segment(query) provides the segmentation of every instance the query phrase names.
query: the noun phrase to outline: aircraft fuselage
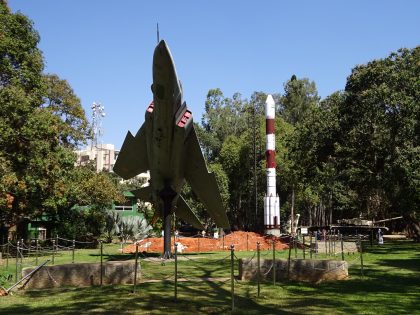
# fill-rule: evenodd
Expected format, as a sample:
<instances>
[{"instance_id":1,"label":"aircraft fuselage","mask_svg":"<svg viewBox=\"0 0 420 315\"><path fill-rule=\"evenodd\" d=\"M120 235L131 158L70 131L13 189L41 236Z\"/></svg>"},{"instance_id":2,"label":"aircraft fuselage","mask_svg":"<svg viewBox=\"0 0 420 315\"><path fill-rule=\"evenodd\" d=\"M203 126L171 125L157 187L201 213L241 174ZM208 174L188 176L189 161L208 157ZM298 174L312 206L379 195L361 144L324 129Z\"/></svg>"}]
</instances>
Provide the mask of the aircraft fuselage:
<instances>
[{"instance_id":1,"label":"aircraft fuselage","mask_svg":"<svg viewBox=\"0 0 420 315\"><path fill-rule=\"evenodd\" d=\"M192 125L192 115L183 101L182 88L178 79L174 63L170 52L165 42L161 41L156 48L153 57L153 82L152 86L153 96L153 102L147 110L145 120L147 125L148 141L147 140L151 177L151 186L154 191L153 195L155 200L155 204L160 204L161 211L163 206L161 198L158 198L165 189L170 189L179 194L185 182L184 175L184 143ZM171 201L173 206L177 203L177 194Z\"/></svg>"},{"instance_id":2,"label":"aircraft fuselage","mask_svg":"<svg viewBox=\"0 0 420 315\"><path fill-rule=\"evenodd\" d=\"M161 41L155 49L153 57L153 82L152 86L153 96L153 101L146 110L145 121L134 137L130 130L126 136L118 158L114 166L114 171L124 179L129 179L149 169L151 178L149 184L132 191L134 195L140 199L153 203L155 210L155 218L161 217L164 222L164 256L170 256L171 248L170 237L172 212L182 219L203 230L203 225L184 199L179 195L183 186L187 181L196 195L204 204L209 214L220 227L229 228L229 222L225 212L215 175L208 171L193 124L192 114L183 101L183 94L181 84L178 79L174 63L170 52L165 42Z\"/></svg>"}]
</instances>

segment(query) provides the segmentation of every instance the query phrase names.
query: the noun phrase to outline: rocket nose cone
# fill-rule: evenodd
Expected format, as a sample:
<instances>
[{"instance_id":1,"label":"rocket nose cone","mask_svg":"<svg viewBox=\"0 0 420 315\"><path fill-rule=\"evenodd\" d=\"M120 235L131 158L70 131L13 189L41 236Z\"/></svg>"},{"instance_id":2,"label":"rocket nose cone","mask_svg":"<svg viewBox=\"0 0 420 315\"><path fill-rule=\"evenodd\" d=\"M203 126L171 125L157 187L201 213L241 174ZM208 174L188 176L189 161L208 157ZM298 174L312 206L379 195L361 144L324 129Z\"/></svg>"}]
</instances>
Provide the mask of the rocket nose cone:
<instances>
[{"instance_id":1,"label":"rocket nose cone","mask_svg":"<svg viewBox=\"0 0 420 315\"><path fill-rule=\"evenodd\" d=\"M266 100L266 104L272 106L274 106L275 103L273 98L272 95L268 95Z\"/></svg>"},{"instance_id":2,"label":"rocket nose cone","mask_svg":"<svg viewBox=\"0 0 420 315\"><path fill-rule=\"evenodd\" d=\"M266 119L274 119L275 117L275 103L273 98L272 95L268 95L266 101L265 105L265 109Z\"/></svg>"}]
</instances>

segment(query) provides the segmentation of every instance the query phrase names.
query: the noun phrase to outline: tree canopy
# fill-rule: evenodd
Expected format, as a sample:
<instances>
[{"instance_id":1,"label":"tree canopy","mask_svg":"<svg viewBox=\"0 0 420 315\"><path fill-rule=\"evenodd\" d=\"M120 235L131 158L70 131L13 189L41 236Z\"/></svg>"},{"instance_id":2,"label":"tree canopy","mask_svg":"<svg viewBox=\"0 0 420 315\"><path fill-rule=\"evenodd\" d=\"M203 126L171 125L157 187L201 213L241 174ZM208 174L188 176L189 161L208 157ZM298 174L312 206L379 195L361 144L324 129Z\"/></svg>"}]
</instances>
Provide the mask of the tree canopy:
<instances>
[{"instance_id":1,"label":"tree canopy","mask_svg":"<svg viewBox=\"0 0 420 315\"><path fill-rule=\"evenodd\" d=\"M79 99L67 82L56 75L43 73L44 63L41 51L37 47L40 37L27 17L19 13L11 13L4 1L0 1L0 156L0 226L13 226L24 220L46 215L53 221L57 221L76 204L89 204L104 208L120 196L116 183L105 174L96 174L94 170L75 167L76 156L73 151L78 145L86 142L89 135L88 122Z\"/></svg>"},{"instance_id":2,"label":"tree canopy","mask_svg":"<svg viewBox=\"0 0 420 315\"><path fill-rule=\"evenodd\" d=\"M370 219L382 219L397 215L407 215L419 208L420 156L419 152L420 92L420 46L413 49L402 49L383 59L374 60L365 65L356 66L348 77L344 91L337 91L321 101L317 93L315 83L306 78L301 79L294 76L284 84L284 92L275 94L279 116L276 117L277 189L281 198L283 221L290 211L291 190L295 191L297 211L302 215L303 224L314 225L325 225L341 218L349 218L361 215ZM256 91L248 101L236 93L232 98L226 98L220 89L209 90L200 131L203 149L211 160L217 160L227 175L229 186L229 198L228 209L232 225L237 228L261 228L261 223L249 224L258 220L253 211L261 216L263 195L265 191L264 139L265 123L263 109L266 93Z\"/></svg>"}]
</instances>

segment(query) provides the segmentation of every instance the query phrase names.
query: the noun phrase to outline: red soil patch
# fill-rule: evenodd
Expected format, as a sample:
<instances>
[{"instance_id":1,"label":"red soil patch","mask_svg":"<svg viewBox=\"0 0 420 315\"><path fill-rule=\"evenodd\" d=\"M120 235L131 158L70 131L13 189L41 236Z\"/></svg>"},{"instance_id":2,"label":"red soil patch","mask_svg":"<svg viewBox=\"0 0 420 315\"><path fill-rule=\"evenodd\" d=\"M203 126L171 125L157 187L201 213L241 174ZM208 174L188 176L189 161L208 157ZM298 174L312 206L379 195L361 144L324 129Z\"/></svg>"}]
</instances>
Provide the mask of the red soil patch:
<instances>
[{"instance_id":1,"label":"red soil patch","mask_svg":"<svg viewBox=\"0 0 420 315\"><path fill-rule=\"evenodd\" d=\"M230 245L234 245L234 249L237 251L256 250L258 241L260 244L260 249L265 250L272 249L272 242L275 241L277 250L289 248L280 239L272 236L265 236L252 232L247 232L237 231L218 239L198 237L181 237L177 238L178 248L178 252L204 252L226 250L230 250ZM141 252L152 252L159 253L163 252L163 238L147 238L138 242L139 250ZM123 249L123 253L135 253L135 243L127 246ZM172 237L171 243L172 249L174 245L174 240Z\"/></svg>"}]
</instances>

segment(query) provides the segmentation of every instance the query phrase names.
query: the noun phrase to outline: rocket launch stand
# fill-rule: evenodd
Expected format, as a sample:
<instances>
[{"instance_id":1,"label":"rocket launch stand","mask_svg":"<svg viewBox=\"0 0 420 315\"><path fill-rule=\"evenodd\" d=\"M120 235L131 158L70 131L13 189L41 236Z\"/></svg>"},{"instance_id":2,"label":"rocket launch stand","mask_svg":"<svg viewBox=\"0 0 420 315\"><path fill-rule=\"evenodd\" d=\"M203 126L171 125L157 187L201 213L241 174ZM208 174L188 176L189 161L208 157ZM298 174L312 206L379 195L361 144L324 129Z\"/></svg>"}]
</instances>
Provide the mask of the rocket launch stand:
<instances>
[{"instance_id":1,"label":"rocket launch stand","mask_svg":"<svg viewBox=\"0 0 420 315\"><path fill-rule=\"evenodd\" d=\"M280 201L278 196L271 195L264 197L264 212L265 216L264 218L265 234L271 235L279 237L281 233L280 228Z\"/></svg>"}]
</instances>

